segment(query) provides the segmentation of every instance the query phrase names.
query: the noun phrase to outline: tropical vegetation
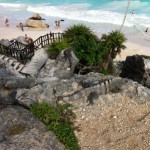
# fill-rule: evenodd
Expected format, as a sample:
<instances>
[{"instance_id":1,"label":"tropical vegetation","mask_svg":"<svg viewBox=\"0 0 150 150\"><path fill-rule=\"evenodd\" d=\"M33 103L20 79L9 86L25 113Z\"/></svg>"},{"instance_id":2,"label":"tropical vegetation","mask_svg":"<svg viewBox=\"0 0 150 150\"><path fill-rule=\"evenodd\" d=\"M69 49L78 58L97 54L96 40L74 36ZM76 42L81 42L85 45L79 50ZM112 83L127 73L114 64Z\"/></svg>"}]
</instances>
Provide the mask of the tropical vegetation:
<instances>
[{"instance_id":1,"label":"tropical vegetation","mask_svg":"<svg viewBox=\"0 0 150 150\"><path fill-rule=\"evenodd\" d=\"M121 50L125 49L126 48L124 44L123 44L126 40L124 34L117 30L111 32L107 34L103 34L100 39L92 32L89 28L82 24L78 24L80 25L74 25L68 28L68 29L64 31L64 36L62 43L56 42L50 46L49 51L55 53L57 52L57 55L62 50L62 44L64 47L63 48L67 48L65 46L71 47L73 48L74 52L78 58L79 62L75 69L76 73L80 73L83 74L91 71L96 72L105 72L111 73L113 70L113 59L117 57L115 55L120 54ZM59 51L58 49L59 46Z\"/></svg>"}]
</instances>

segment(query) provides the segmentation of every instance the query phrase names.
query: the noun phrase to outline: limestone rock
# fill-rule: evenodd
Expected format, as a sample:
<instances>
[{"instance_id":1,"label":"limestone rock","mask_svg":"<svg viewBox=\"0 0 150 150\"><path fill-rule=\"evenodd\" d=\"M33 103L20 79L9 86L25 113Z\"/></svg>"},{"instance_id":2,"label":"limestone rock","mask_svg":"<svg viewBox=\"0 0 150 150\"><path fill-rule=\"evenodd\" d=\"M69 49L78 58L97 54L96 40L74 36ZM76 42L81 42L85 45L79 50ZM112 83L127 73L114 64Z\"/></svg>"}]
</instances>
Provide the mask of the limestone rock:
<instances>
[{"instance_id":1,"label":"limestone rock","mask_svg":"<svg viewBox=\"0 0 150 150\"><path fill-rule=\"evenodd\" d=\"M74 53L72 49L68 48L67 48L63 50L58 56L55 62L54 67L53 66L49 72L49 75L52 77L56 77L60 79L64 79L69 78L72 76L73 76L73 74L75 67L79 61L75 54Z\"/></svg>"},{"instance_id":2,"label":"limestone rock","mask_svg":"<svg viewBox=\"0 0 150 150\"><path fill-rule=\"evenodd\" d=\"M17 150L26 149L34 149L39 150L43 149L48 150L64 150L65 148L57 139L55 135L51 131L47 131L45 125L39 121L27 110L21 107L17 106L8 106L1 109L0 110L0 136L0 148L1 150L8 149L6 150L13 149L19 149Z\"/></svg>"},{"instance_id":3,"label":"limestone rock","mask_svg":"<svg viewBox=\"0 0 150 150\"><path fill-rule=\"evenodd\" d=\"M7 39L2 39L1 41L0 39L0 44L2 44L6 46L8 46L12 43Z\"/></svg>"},{"instance_id":4,"label":"limestone rock","mask_svg":"<svg viewBox=\"0 0 150 150\"><path fill-rule=\"evenodd\" d=\"M32 88L28 89L18 89L17 91L16 98L19 104L24 106L28 108L30 108L33 104L40 103L49 103L53 105L55 105L57 100L54 93L53 86L54 83L52 82L47 82L47 83L40 85L38 85Z\"/></svg>"},{"instance_id":5,"label":"limestone rock","mask_svg":"<svg viewBox=\"0 0 150 150\"><path fill-rule=\"evenodd\" d=\"M28 19L26 22L26 23L28 27L41 28L49 28L49 25L44 23L40 20Z\"/></svg>"},{"instance_id":6,"label":"limestone rock","mask_svg":"<svg viewBox=\"0 0 150 150\"><path fill-rule=\"evenodd\" d=\"M36 13L33 15L34 16L29 19L40 20L46 20L42 18L39 13Z\"/></svg>"}]
</instances>

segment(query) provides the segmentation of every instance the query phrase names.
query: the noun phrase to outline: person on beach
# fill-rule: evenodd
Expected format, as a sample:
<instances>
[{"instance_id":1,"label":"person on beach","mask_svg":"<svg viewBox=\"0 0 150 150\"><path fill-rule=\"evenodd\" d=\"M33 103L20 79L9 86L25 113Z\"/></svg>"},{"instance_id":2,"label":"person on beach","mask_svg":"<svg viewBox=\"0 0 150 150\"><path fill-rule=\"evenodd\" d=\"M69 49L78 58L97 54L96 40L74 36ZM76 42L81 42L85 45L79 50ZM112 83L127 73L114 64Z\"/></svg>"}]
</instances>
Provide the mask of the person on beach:
<instances>
[{"instance_id":1,"label":"person on beach","mask_svg":"<svg viewBox=\"0 0 150 150\"><path fill-rule=\"evenodd\" d=\"M25 39L27 42L29 38L28 37L26 33L25 35Z\"/></svg>"},{"instance_id":2,"label":"person on beach","mask_svg":"<svg viewBox=\"0 0 150 150\"><path fill-rule=\"evenodd\" d=\"M58 21L56 19L55 24L56 29L58 26Z\"/></svg>"},{"instance_id":3,"label":"person on beach","mask_svg":"<svg viewBox=\"0 0 150 150\"><path fill-rule=\"evenodd\" d=\"M60 27L60 21L55 21L55 27L58 28Z\"/></svg>"},{"instance_id":4,"label":"person on beach","mask_svg":"<svg viewBox=\"0 0 150 150\"><path fill-rule=\"evenodd\" d=\"M9 20L7 19L6 18L5 23L6 27L9 27Z\"/></svg>"},{"instance_id":5,"label":"person on beach","mask_svg":"<svg viewBox=\"0 0 150 150\"><path fill-rule=\"evenodd\" d=\"M136 13L134 12L136 11L132 10L132 14Z\"/></svg>"},{"instance_id":6,"label":"person on beach","mask_svg":"<svg viewBox=\"0 0 150 150\"><path fill-rule=\"evenodd\" d=\"M146 28L145 32L148 32L148 28Z\"/></svg>"},{"instance_id":7,"label":"person on beach","mask_svg":"<svg viewBox=\"0 0 150 150\"><path fill-rule=\"evenodd\" d=\"M34 44L33 39L29 38L28 42L29 46L28 44L29 50L29 51L34 53Z\"/></svg>"},{"instance_id":8,"label":"person on beach","mask_svg":"<svg viewBox=\"0 0 150 150\"><path fill-rule=\"evenodd\" d=\"M23 25L20 21L20 24L19 24L22 31L24 31Z\"/></svg>"},{"instance_id":9,"label":"person on beach","mask_svg":"<svg viewBox=\"0 0 150 150\"><path fill-rule=\"evenodd\" d=\"M60 21L58 21L57 27L60 27Z\"/></svg>"}]
</instances>

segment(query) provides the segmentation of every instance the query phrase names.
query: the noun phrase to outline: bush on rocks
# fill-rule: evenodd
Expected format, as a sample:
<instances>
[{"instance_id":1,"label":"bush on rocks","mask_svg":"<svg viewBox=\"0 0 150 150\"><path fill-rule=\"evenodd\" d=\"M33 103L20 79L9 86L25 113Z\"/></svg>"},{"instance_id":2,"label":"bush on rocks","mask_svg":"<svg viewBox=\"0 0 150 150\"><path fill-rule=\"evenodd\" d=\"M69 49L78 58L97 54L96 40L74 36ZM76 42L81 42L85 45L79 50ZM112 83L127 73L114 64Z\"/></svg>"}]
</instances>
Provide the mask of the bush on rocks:
<instances>
[{"instance_id":1,"label":"bush on rocks","mask_svg":"<svg viewBox=\"0 0 150 150\"><path fill-rule=\"evenodd\" d=\"M60 141L61 142L65 145L66 149L71 150L78 150L80 149L78 143L78 142L73 131L73 127L72 124L75 117L75 116L71 110L69 108L70 105L69 104L63 105L57 105L57 107L55 107L49 104L44 104L45 103L41 104L37 104L32 106L31 112L41 121L46 125L48 130L53 131Z\"/></svg>"}]
</instances>

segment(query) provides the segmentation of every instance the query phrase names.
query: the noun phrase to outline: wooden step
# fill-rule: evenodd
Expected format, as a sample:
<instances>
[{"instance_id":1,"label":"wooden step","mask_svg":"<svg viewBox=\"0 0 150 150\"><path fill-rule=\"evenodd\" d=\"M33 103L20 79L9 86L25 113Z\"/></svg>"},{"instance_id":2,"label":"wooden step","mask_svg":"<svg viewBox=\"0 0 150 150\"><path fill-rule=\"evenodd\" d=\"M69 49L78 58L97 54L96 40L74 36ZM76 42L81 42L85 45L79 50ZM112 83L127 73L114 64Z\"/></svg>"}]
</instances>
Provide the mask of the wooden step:
<instances>
[{"instance_id":1,"label":"wooden step","mask_svg":"<svg viewBox=\"0 0 150 150\"><path fill-rule=\"evenodd\" d=\"M16 62L18 62L16 60L12 59L10 60L9 61L10 66L11 65Z\"/></svg>"},{"instance_id":2,"label":"wooden step","mask_svg":"<svg viewBox=\"0 0 150 150\"><path fill-rule=\"evenodd\" d=\"M5 57L4 60L7 61L11 58L8 57Z\"/></svg>"},{"instance_id":3,"label":"wooden step","mask_svg":"<svg viewBox=\"0 0 150 150\"><path fill-rule=\"evenodd\" d=\"M14 66L14 70L15 68L17 70L20 64L19 62L16 62Z\"/></svg>"},{"instance_id":4,"label":"wooden step","mask_svg":"<svg viewBox=\"0 0 150 150\"><path fill-rule=\"evenodd\" d=\"M24 65L22 64L20 64L18 69L17 70L19 73L24 67Z\"/></svg>"}]
</instances>

